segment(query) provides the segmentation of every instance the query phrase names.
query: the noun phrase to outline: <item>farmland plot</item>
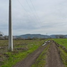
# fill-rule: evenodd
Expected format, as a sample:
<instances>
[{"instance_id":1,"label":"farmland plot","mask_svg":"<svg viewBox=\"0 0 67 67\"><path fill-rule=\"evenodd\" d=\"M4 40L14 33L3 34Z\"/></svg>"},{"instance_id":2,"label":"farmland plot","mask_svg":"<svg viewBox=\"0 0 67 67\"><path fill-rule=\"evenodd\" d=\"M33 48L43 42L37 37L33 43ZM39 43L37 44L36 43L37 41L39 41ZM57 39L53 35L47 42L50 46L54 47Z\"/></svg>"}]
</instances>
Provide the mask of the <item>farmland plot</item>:
<instances>
[{"instance_id":1,"label":"farmland plot","mask_svg":"<svg viewBox=\"0 0 67 67\"><path fill-rule=\"evenodd\" d=\"M6 40L0 40L0 67L12 67L14 65L18 62L25 58L25 57L34 51L41 45L44 43L44 40L14 40L14 51L12 52L8 52L8 41Z\"/></svg>"}]
</instances>

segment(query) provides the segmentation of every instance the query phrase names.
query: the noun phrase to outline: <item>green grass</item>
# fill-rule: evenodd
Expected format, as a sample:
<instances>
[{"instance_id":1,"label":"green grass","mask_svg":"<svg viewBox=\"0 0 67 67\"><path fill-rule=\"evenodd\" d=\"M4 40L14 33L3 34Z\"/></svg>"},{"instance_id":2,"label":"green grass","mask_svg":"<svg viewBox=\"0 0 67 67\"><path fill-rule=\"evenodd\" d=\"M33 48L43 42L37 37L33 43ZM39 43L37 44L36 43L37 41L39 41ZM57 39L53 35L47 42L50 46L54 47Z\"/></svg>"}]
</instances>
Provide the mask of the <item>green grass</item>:
<instances>
[{"instance_id":1,"label":"green grass","mask_svg":"<svg viewBox=\"0 0 67 67\"><path fill-rule=\"evenodd\" d=\"M63 63L65 66L66 67L67 67L67 53L60 47L59 46L60 51L60 55L62 59Z\"/></svg>"},{"instance_id":2,"label":"green grass","mask_svg":"<svg viewBox=\"0 0 67 67\"><path fill-rule=\"evenodd\" d=\"M59 47L60 51L60 55L63 63L65 66L66 67L67 67L67 52L63 49L65 48L63 48L64 46L67 50L67 39L54 39L54 41L63 46L63 47L60 46Z\"/></svg>"},{"instance_id":3,"label":"green grass","mask_svg":"<svg viewBox=\"0 0 67 67\"><path fill-rule=\"evenodd\" d=\"M44 43L44 40L14 40L14 51L12 52L8 52L7 48L6 48L3 50L2 48L0 52L3 56L4 57L0 57L1 58L3 59L2 64L2 66L0 66L1 67L11 67L17 63L18 62L22 60L26 57L27 57L27 55L31 53L37 49L38 47ZM0 47L2 47L6 46L7 47L8 45L8 41L6 40L0 40ZM17 48L26 48L28 50L17 50ZM4 56L6 55L9 57ZM4 55L4 54L5 54L5 55Z\"/></svg>"},{"instance_id":4,"label":"green grass","mask_svg":"<svg viewBox=\"0 0 67 67\"><path fill-rule=\"evenodd\" d=\"M31 67L44 67L46 63L46 59L47 53L49 46L49 44L40 55L35 62Z\"/></svg>"},{"instance_id":5,"label":"green grass","mask_svg":"<svg viewBox=\"0 0 67 67\"><path fill-rule=\"evenodd\" d=\"M67 39L54 39L54 41L55 41L59 44L65 46L67 49Z\"/></svg>"}]
</instances>

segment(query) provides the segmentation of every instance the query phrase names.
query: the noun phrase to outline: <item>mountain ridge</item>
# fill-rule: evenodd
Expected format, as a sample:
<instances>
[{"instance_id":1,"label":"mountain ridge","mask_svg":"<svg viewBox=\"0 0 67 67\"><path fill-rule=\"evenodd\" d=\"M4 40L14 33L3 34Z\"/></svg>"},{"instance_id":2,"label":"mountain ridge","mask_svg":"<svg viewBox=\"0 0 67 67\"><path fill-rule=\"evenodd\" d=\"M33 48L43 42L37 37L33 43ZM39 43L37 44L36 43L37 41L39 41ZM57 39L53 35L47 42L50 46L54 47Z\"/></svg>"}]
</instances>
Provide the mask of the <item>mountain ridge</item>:
<instances>
[{"instance_id":1,"label":"mountain ridge","mask_svg":"<svg viewBox=\"0 0 67 67\"><path fill-rule=\"evenodd\" d=\"M13 36L16 38L21 38L25 39L32 38L67 38L67 35L48 35L36 34L23 34L25 35Z\"/></svg>"}]
</instances>

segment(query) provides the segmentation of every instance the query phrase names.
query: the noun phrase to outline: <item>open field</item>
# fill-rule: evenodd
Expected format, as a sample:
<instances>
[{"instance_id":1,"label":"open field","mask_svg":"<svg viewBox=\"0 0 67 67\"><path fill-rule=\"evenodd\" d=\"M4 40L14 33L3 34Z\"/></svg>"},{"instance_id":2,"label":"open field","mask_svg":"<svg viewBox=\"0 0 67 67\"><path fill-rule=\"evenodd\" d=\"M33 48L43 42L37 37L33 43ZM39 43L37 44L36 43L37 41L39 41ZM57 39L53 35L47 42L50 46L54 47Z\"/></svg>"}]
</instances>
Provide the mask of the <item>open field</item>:
<instances>
[{"instance_id":1,"label":"open field","mask_svg":"<svg viewBox=\"0 0 67 67\"><path fill-rule=\"evenodd\" d=\"M67 45L66 44L67 42L66 41L67 39L55 39L48 41L50 39L45 39L47 40L14 40L14 51L13 52L9 52L8 49L8 40L0 40L0 67L67 67L67 55L66 48L65 48Z\"/></svg>"},{"instance_id":2,"label":"open field","mask_svg":"<svg viewBox=\"0 0 67 67\"><path fill-rule=\"evenodd\" d=\"M59 53L58 47L55 42L51 40L52 41L48 41L44 43L46 44L43 46L43 45L38 48L38 49L28 56L23 60L16 64L14 67L20 67L18 66L23 67L64 67L64 63L63 65L61 58L59 57L61 57Z\"/></svg>"},{"instance_id":3,"label":"open field","mask_svg":"<svg viewBox=\"0 0 67 67\"><path fill-rule=\"evenodd\" d=\"M38 58L42 52L48 45L48 44L44 46L41 46L36 50L32 53L28 55L25 59L16 64L14 67L31 67L32 65L32 63L33 65L36 60L37 58L38 60ZM37 66L35 66L33 67L37 67ZM39 65L38 63L36 64ZM42 57L41 56L41 58L42 58ZM40 60L40 62L41 62L41 61ZM41 64L40 63L40 65L41 65ZM41 66L38 66L39 67Z\"/></svg>"},{"instance_id":4,"label":"open field","mask_svg":"<svg viewBox=\"0 0 67 67\"><path fill-rule=\"evenodd\" d=\"M8 41L6 40L0 40L0 67L12 67L14 65L19 61L23 59L28 55L34 51L41 45L43 44L45 40L14 40L14 51L12 52L8 52ZM1 65L2 65L3 66L1 66Z\"/></svg>"},{"instance_id":5,"label":"open field","mask_svg":"<svg viewBox=\"0 0 67 67\"><path fill-rule=\"evenodd\" d=\"M54 41L55 41L59 44L65 46L67 49L67 39L54 39Z\"/></svg>"}]
</instances>

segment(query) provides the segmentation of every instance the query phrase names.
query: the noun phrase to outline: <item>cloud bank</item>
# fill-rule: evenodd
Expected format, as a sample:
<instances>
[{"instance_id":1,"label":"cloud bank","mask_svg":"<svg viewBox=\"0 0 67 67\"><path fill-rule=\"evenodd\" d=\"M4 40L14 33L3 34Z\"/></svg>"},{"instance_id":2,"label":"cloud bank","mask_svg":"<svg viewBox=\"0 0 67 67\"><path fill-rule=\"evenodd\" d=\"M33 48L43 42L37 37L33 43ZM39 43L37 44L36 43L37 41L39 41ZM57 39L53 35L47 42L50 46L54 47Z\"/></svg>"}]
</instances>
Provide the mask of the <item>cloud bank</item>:
<instances>
[{"instance_id":1,"label":"cloud bank","mask_svg":"<svg viewBox=\"0 0 67 67\"><path fill-rule=\"evenodd\" d=\"M28 33L35 34L47 34L45 33L50 34L67 34L67 30L66 32L67 26L67 1L65 0L12 0L12 17L13 31L13 35L30 34ZM3 35L8 35L8 31L9 15L9 4L8 0L4 1L6 0L0 0L0 31L1 31L5 34Z\"/></svg>"}]
</instances>

